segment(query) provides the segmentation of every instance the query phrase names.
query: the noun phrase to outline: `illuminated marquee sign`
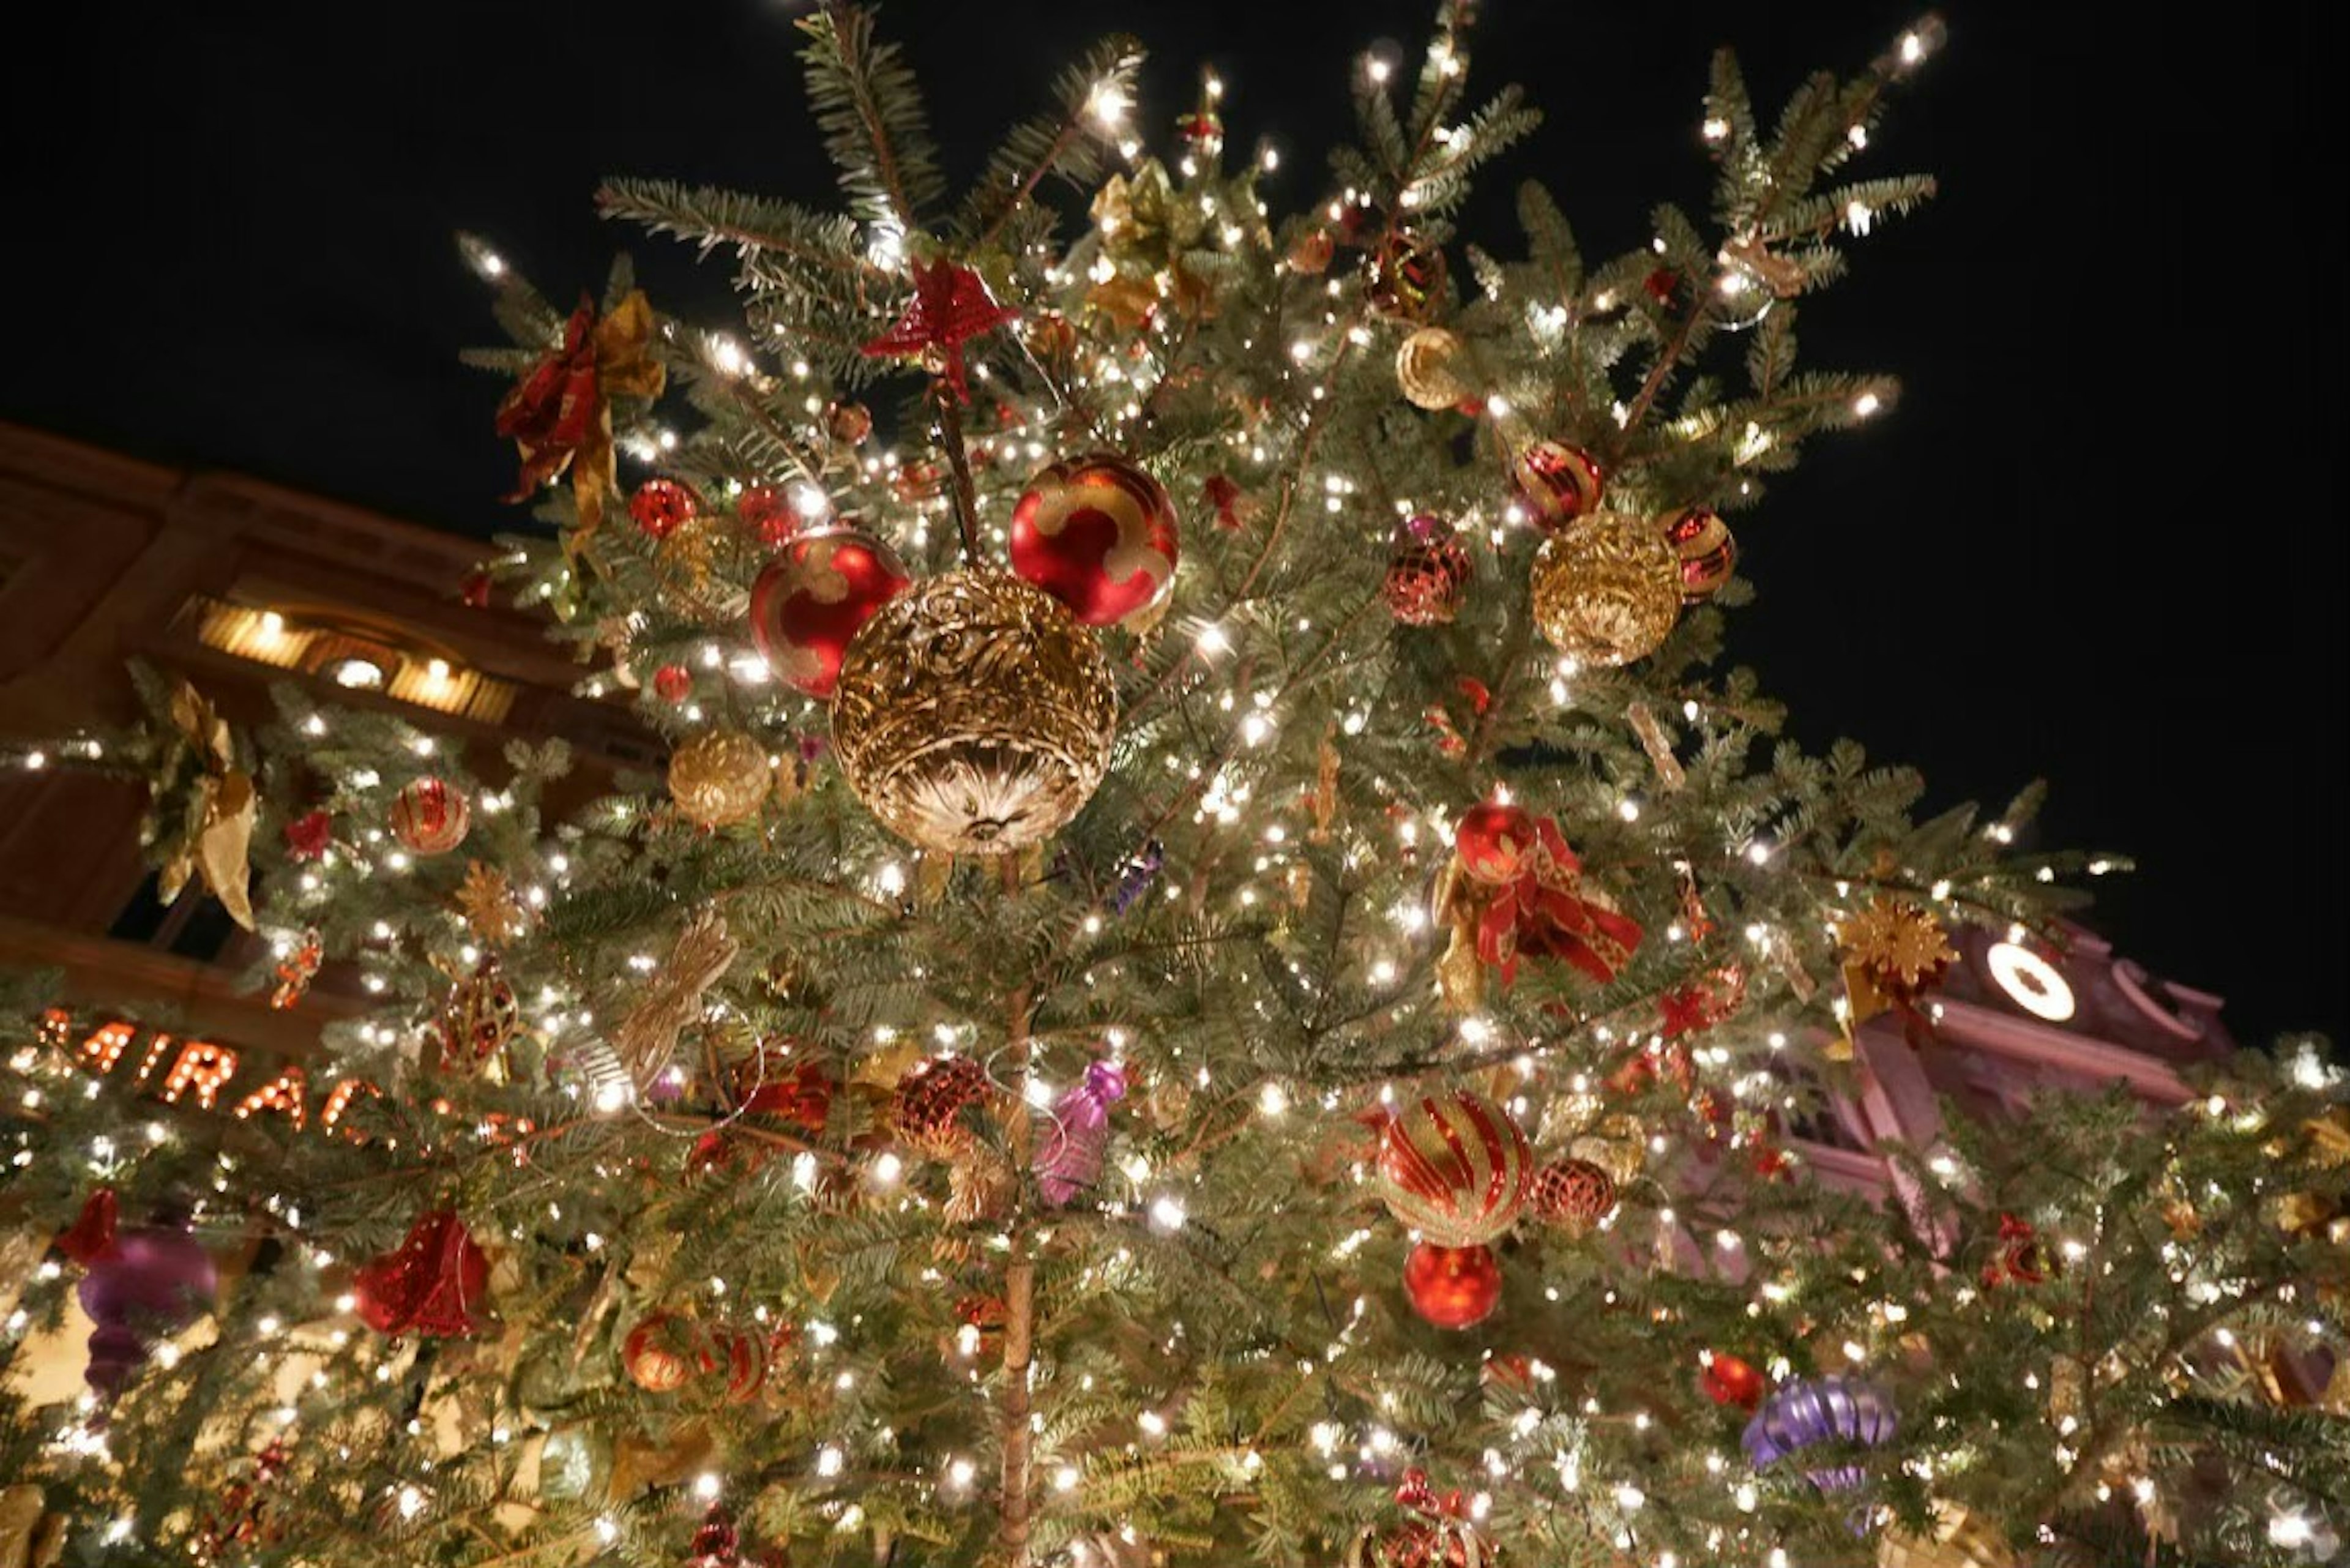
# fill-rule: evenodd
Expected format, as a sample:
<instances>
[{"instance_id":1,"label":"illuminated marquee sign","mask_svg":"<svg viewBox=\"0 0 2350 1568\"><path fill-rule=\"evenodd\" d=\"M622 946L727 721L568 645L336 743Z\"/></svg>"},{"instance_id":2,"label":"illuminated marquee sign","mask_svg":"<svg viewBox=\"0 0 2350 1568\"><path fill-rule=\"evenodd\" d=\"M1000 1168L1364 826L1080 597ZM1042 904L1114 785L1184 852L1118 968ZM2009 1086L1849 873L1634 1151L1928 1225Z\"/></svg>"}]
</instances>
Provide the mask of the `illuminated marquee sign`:
<instances>
[{"instance_id":1,"label":"illuminated marquee sign","mask_svg":"<svg viewBox=\"0 0 2350 1568\"><path fill-rule=\"evenodd\" d=\"M109 1078L142 1041L129 1083L149 1088L167 1104L213 1111L225 1106L239 1121L271 1113L286 1116L297 1130L308 1126L308 1076L300 1065L286 1064L272 1079L238 1098L223 1096L242 1064L238 1051L202 1039L182 1038L122 1019L110 1020L93 1028L76 1044L71 1016L60 1009L45 1014L43 1030L53 1043L70 1048L78 1063L97 1076ZM318 1130L334 1132L355 1096L380 1092L360 1078L337 1080L318 1106Z\"/></svg>"}]
</instances>

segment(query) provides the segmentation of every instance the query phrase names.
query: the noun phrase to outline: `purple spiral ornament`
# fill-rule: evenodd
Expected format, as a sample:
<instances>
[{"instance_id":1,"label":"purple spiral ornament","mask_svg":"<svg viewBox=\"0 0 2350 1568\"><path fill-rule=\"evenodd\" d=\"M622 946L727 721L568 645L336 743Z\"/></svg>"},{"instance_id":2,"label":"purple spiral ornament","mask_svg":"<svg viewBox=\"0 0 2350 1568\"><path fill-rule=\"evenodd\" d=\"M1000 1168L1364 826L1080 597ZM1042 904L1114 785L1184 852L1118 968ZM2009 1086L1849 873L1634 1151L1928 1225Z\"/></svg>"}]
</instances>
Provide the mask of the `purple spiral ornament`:
<instances>
[{"instance_id":1,"label":"purple spiral ornament","mask_svg":"<svg viewBox=\"0 0 2350 1568\"><path fill-rule=\"evenodd\" d=\"M1745 1428L1741 1440L1754 1468L1763 1470L1803 1450L1825 1444L1874 1448L1891 1439L1899 1421L1889 1392L1872 1383L1834 1376L1788 1383L1773 1393ZM1867 1478L1866 1467L1849 1455L1838 1455L1839 1461L1804 1470L1807 1480L1823 1493L1857 1490Z\"/></svg>"},{"instance_id":2,"label":"purple spiral ornament","mask_svg":"<svg viewBox=\"0 0 2350 1568\"><path fill-rule=\"evenodd\" d=\"M216 1287L216 1272L209 1253L192 1235L179 1229L157 1226L122 1232L113 1249L93 1262L77 1287L80 1303L94 1324L85 1379L103 1402L110 1403L146 1362L154 1341L179 1332L210 1305Z\"/></svg>"},{"instance_id":3,"label":"purple spiral ornament","mask_svg":"<svg viewBox=\"0 0 2350 1568\"><path fill-rule=\"evenodd\" d=\"M1051 1110L1052 1125L1045 1129L1035 1164L1040 1192L1047 1203L1057 1208L1097 1183L1102 1171L1109 1131L1109 1107L1126 1095L1125 1069L1117 1063L1098 1060L1088 1064L1083 1080L1058 1096Z\"/></svg>"}]
</instances>

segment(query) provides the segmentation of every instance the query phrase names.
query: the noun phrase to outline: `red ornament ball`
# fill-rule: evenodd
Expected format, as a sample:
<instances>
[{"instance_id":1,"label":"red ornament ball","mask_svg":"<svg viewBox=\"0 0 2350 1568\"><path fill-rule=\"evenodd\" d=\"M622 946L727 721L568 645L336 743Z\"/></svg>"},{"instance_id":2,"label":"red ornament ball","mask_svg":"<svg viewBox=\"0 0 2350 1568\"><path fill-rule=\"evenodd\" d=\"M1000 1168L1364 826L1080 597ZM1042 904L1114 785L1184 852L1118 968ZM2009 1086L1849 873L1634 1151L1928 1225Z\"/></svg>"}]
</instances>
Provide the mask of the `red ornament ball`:
<instances>
[{"instance_id":1,"label":"red ornament ball","mask_svg":"<svg viewBox=\"0 0 2350 1568\"><path fill-rule=\"evenodd\" d=\"M1036 474L1015 505L1011 524L1010 557L1014 573L1060 599L1082 624L1097 627L1119 625L1158 606L1171 589L1179 554L1176 514L1166 490L1139 466L1114 452L1095 452L1055 462Z\"/></svg>"},{"instance_id":2,"label":"red ornament ball","mask_svg":"<svg viewBox=\"0 0 2350 1568\"><path fill-rule=\"evenodd\" d=\"M1392 544L1382 590L1394 618L1400 624L1417 626L1448 624L1455 618L1472 573L1471 557L1448 522L1426 514L1414 516L1399 527Z\"/></svg>"},{"instance_id":3,"label":"red ornament ball","mask_svg":"<svg viewBox=\"0 0 2350 1568\"><path fill-rule=\"evenodd\" d=\"M1548 440L1534 441L1519 454L1512 468L1516 498L1531 522L1544 532L1557 533L1596 508L1604 490L1604 472L1596 459L1586 450Z\"/></svg>"},{"instance_id":4,"label":"red ornament ball","mask_svg":"<svg viewBox=\"0 0 2350 1568\"><path fill-rule=\"evenodd\" d=\"M860 403L837 400L827 405L825 415L827 432L835 441L848 445L860 445L871 436L874 421L869 410Z\"/></svg>"},{"instance_id":5,"label":"red ornament ball","mask_svg":"<svg viewBox=\"0 0 2350 1568\"><path fill-rule=\"evenodd\" d=\"M1523 1201L1531 1155L1523 1132L1503 1106L1478 1095L1429 1096L1399 1106L1382 1127L1376 1169L1381 1196L1398 1220L1443 1247L1461 1248L1490 1241L1510 1227Z\"/></svg>"},{"instance_id":6,"label":"red ornament ball","mask_svg":"<svg viewBox=\"0 0 2350 1568\"><path fill-rule=\"evenodd\" d=\"M1488 1246L1475 1245L1455 1248L1423 1242L1413 1247L1405 1262L1402 1281L1411 1306L1427 1321L1440 1328L1457 1330L1469 1328L1489 1317L1499 1303L1503 1282L1498 1259Z\"/></svg>"},{"instance_id":7,"label":"red ornament ball","mask_svg":"<svg viewBox=\"0 0 2350 1568\"><path fill-rule=\"evenodd\" d=\"M627 1334L622 1346L622 1366L632 1381L649 1392L665 1394L676 1392L691 1378L708 1350L706 1336L694 1320L663 1310L643 1319Z\"/></svg>"},{"instance_id":8,"label":"red ornament ball","mask_svg":"<svg viewBox=\"0 0 2350 1568\"><path fill-rule=\"evenodd\" d=\"M1665 535L1677 553L1684 603L1696 603L1711 597L1731 576L1737 558L1737 544L1722 517L1709 508L1692 507L1677 514L1665 526Z\"/></svg>"},{"instance_id":9,"label":"red ornament ball","mask_svg":"<svg viewBox=\"0 0 2350 1568\"><path fill-rule=\"evenodd\" d=\"M882 542L855 528L837 526L809 530L792 537L754 581L750 602L751 633L759 652L777 677L806 695L825 699L832 695L849 641L871 617L910 586L910 577L895 555Z\"/></svg>"},{"instance_id":10,"label":"red ornament ball","mask_svg":"<svg viewBox=\"0 0 2350 1568\"><path fill-rule=\"evenodd\" d=\"M972 1136L962 1112L986 1097L991 1088L984 1067L972 1057L941 1055L916 1064L898 1085L891 1107L891 1124L900 1139L943 1158L960 1150Z\"/></svg>"},{"instance_id":11,"label":"red ornament ball","mask_svg":"<svg viewBox=\"0 0 2350 1568\"><path fill-rule=\"evenodd\" d=\"M691 489L673 480L656 476L641 483L629 500L629 512L644 535L657 541L665 539L697 516L700 504Z\"/></svg>"},{"instance_id":12,"label":"red ornament ball","mask_svg":"<svg viewBox=\"0 0 2350 1568\"><path fill-rule=\"evenodd\" d=\"M1533 817L1520 807L1499 802L1484 801L1467 810L1455 828L1454 849L1463 870L1475 880L1493 886L1515 881L1525 873L1539 841Z\"/></svg>"},{"instance_id":13,"label":"red ornament ball","mask_svg":"<svg viewBox=\"0 0 2350 1568\"><path fill-rule=\"evenodd\" d=\"M1750 1411L1758 1407L1767 1390L1767 1381L1758 1370L1738 1356L1719 1351L1700 1354L1701 1383L1706 1395L1717 1405L1733 1405Z\"/></svg>"},{"instance_id":14,"label":"red ornament ball","mask_svg":"<svg viewBox=\"0 0 2350 1568\"><path fill-rule=\"evenodd\" d=\"M681 664L671 663L664 665L656 672L653 682L654 692L664 701L673 704L683 702L691 693L692 680L690 671Z\"/></svg>"},{"instance_id":15,"label":"red ornament ball","mask_svg":"<svg viewBox=\"0 0 2350 1568\"><path fill-rule=\"evenodd\" d=\"M1617 1200L1617 1182L1607 1169L1588 1160L1571 1158L1547 1164L1533 1175L1528 1192L1528 1203L1544 1220L1576 1236L1586 1234L1614 1210Z\"/></svg>"},{"instance_id":16,"label":"red ornament ball","mask_svg":"<svg viewBox=\"0 0 2350 1568\"><path fill-rule=\"evenodd\" d=\"M744 528L764 545L778 547L798 531L800 520L781 486L761 483L743 489L737 502L738 514Z\"/></svg>"},{"instance_id":17,"label":"red ornament ball","mask_svg":"<svg viewBox=\"0 0 2350 1568\"><path fill-rule=\"evenodd\" d=\"M390 815L390 829L400 844L416 855L433 857L455 849L465 838L470 824L470 808L464 794L443 780L428 776L410 782L395 796Z\"/></svg>"}]
</instances>

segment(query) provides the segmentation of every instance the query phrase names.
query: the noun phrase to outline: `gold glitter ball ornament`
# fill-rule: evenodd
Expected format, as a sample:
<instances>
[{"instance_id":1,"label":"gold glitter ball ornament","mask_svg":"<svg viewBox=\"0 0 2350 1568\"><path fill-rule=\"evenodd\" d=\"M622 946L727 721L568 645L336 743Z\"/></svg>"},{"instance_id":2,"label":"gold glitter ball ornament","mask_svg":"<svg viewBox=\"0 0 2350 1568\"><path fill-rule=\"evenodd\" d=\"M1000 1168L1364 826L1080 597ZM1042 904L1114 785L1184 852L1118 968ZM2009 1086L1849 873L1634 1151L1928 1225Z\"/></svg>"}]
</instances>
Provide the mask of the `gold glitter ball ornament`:
<instances>
[{"instance_id":1,"label":"gold glitter ball ornament","mask_svg":"<svg viewBox=\"0 0 2350 1568\"><path fill-rule=\"evenodd\" d=\"M1470 388L1452 369L1461 351L1461 342L1453 333L1440 327L1426 327L1410 333L1399 347L1396 361L1397 378L1405 398L1416 407L1432 410L1453 408L1470 395Z\"/></svg>"},{"instance_id":2,"label":"gold glitter ball ornament","mask_svg":"<svg viewBox=\"0 0 2350 1568\"><path fill-rule=\"evenodd\" d=\"M1042 841L1066 825L1089 799L1107 769L1118 706L1110 668L1095 636L1047 592L1007 573L958 571L920 582L866 622L846 650L833 705L833 745L847 784L884 826L923 847L951 854L1002 854Z\"/></svg>"},{"instance_id":3,"label":"gold glitter ball ornament","mask_svg":"<svg viewBox=\"0 0 2350 1568\"><path fill-rule=\"evenodd\" d=\"M1533 613L1538 629L1554 647L1587 665L1618 666L1651 654L1674 627L1682 600L1679 562L1674 547L1648 522L1629 515L1602 513L1582 520L1545 542L1534 559L1532 581Z\"/></svg>"},{"instance_id":4,"label":"gold glitter ball ornament","mask_svg":"<svg viewBox=\"0 0 2350 1568\"><path fill-rule=\"evenodd\" d=\"M681 745L671 756L668 786L681 813L700 826L712 829L746 821L756 816L771 788L771 771L765 750L746 734L732 730L713 730L698 734Z\"/></svg>"}]
</instances>

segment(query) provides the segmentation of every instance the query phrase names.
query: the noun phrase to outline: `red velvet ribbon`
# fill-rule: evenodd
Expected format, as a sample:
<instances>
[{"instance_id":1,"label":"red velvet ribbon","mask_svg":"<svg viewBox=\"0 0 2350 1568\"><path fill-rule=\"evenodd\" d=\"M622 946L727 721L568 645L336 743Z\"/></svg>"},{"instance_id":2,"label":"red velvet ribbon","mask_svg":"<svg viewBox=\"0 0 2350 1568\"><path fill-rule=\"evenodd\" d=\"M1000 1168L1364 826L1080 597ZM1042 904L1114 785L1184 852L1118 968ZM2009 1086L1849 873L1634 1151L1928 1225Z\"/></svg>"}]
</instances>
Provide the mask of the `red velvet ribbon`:
<instances>
[{"instance_id":1,"label":"red velvet ribbon","mask_svg":"<svg viewBox=\"0 0 2350 1568\"><path fill-rule=\"evenodd\" d=\"M1500 971L1504 987L1513 983L1519 957L1558 958L1601 983L1610 981L1642 940L1642 929L1636 921L1580 895L1581 866L1551 817L1534 819L1536 843L1519 877L1492 892L1477 919L1477 950L1482 961Z\"/></svg>"},{"instance_id":2,"label":"red velvet ribbon","mask_svg":"<svg viewBox=\"0 0 2350 1568\"><path fill-rule=\"evenodd\" d=\"M526 451L516 489L506 500L525 501L545 482L561 471L601 421L602 405L598 379L594 305L584 298L567 322L562 348L547 356L505 397L497 412L495 428L498 435L517 441Z\"/></svg>"}]
</instances>

